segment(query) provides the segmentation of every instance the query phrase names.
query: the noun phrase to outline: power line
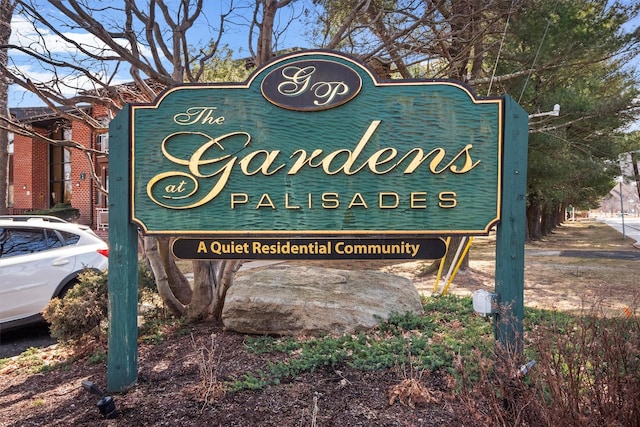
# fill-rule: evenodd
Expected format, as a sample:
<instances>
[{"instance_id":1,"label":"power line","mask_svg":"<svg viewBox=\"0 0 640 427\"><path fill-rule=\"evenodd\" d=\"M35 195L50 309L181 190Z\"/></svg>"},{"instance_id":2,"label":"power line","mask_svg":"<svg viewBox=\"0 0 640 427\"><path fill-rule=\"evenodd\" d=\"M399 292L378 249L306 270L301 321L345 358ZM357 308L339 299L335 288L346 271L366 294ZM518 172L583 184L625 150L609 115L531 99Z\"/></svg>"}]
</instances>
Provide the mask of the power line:
<instances>
[{"instance_id":1,"label":"power line","mask_svg":"<svg viewBox=\"0 0 640 427\"><path fill-rule=\"evenodd\" d=\"M551 16L547 20L547 24L541 40L534 58L533 62L526 80L524 84L519 98L517 103L520 103L524 93L527 85L532 73L538 58L540 52L549 29L551 22ZM556 0L552 13L555 13L558 2L558 0Z\"/></svg>"},{"instance_id":2,"label":"power line","mask_svg":"<svg viewBox=\"0 0 640 427\"><path fill-rule=\"evenodd\" d=\"M495 75L500 57L501 53L506 37L506 35L514 3L517 0L512 0L511 6L509 10L509 14L508 14L499 49L496 59L492 73L487 94L488 97L491 91L492 85Z\"/></svg>"}]
</instances>

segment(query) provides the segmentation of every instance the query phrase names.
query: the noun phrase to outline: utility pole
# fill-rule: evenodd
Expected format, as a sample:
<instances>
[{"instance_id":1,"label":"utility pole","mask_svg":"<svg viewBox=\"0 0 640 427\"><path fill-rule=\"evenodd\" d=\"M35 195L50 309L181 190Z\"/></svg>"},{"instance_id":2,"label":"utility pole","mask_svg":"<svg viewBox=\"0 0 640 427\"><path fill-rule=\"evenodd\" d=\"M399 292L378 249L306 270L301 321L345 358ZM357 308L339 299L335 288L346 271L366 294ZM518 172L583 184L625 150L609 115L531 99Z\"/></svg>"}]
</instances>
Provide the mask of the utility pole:
<instances>
[{"instance_id":1,"label":"utility pole","mask_svg":"<svg viewBox=\"0 0 640 427\"><path fill-rule=\"evenodd\" d=\"M622 189L623 179L621 179L619 185L620 201L621 209L622 229L623 236L623 240L626 238L625 233L624 211L623 202L623 194Z\"/></svg>"},{"instance_id":2,"label":"utility pole","mask_svg":"<svg viewBox=\"0 0 640 427\"><path fill-rule=\"evenodd\" d=\"M639 202L640 200L640 176L638 164L640 161L640 156L638 156L638 152L632 152L631 155L631 159L636 185L636 189L638 193Z\"/></svg>"}]
</instances>

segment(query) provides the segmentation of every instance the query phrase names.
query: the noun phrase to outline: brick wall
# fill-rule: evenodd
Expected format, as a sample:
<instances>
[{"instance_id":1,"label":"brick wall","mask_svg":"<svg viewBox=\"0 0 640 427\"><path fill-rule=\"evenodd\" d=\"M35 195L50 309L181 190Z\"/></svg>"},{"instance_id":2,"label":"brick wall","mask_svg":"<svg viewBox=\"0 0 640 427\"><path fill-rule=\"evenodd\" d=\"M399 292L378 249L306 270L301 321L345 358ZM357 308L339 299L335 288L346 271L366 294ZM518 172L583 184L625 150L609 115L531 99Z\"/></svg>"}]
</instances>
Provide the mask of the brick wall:
<instances>
[{"instance_id":1,"label":"brick wall","mask_svg":"<svg viewBox=\"0 0 640 427\"><path fill-rule=\"evenodd\" d=\"M14 165L14 207L22 209L45 209L49 207L48 182L48 176L49 172L48 163L48 146L47 144L22 135L16 134L14 137L14 153L13 157ZM33 129L42 134L46 134L46 131L42 129Z\"/></svg>"},{"instance_id":2,"label":"brick wall","mask_svg":"<svg viewBox=\"0 0 640 427\"><path fill-rule=\"evenodd\" d=\"M71 151L71 164L72 194L71 203L73 207L79 210L80 216L77 221L82 224L93 225L95 215L93 211L92 194L91 166L85 154L79 150L75 149ZM80 122L72 122L72 139L87 148L92 148L92 143L93 133L90 128Z\"/></svg>"},{"instance_id":3,"label":"brick wall","mask_svg":"<svg viewBox=\"0 0 640 427\"><path fill-rule=\"evenodd\" d=\"M92 111L91 113L93 118L97 118L109 116L107 107L106 107L102 105L95 105L92 107Z\"/></svg>"},{"instance_id":4,"label":"brick wall","mask_svg":"<svg viewBox=\"0 0 640 427\"><path fill-rule=\"evenodd\" d=\"M46 209L50 208L49 181L49 145L43 141L16 134L14 138L14 152L13 159L14 201L13 208L20 211L27 210ZM77 221L95 228L96 222L94 187L92 179L91 166L86 154L76 149L71 149L71 177L72 183L71 206L79 210L80 216ZM95 148L96 133L82 122L72 122L71 127L71 139L87 148ZM105 107L97 107L92 112L93 118L108 117ZM45 136L49 134L49 129L33 129ZM100 167L109 165L103 159Z\"/></svg>"}]
</instances>

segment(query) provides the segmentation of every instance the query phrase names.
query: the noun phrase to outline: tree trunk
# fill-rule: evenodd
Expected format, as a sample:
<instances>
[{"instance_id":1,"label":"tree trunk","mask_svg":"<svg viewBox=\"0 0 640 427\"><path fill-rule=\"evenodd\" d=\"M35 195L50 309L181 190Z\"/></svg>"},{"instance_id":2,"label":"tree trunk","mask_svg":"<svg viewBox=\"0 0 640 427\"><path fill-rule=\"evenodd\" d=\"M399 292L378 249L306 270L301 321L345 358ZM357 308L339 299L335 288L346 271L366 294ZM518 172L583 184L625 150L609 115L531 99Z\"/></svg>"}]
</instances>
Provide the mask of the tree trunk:
<instances>
[{"instance_id":1,"label":"tree trunk","mask_svg":"<svg viewBox=\"0 0 640 427\"><path fill-rule=\"evenodd\" d=\"M152 236L144 236L144 243L145 256L146 256L155 278L159 294L169 311L176 316L181 316L185 314L187 307L178 300L173 293L163 262L158 243L158 239Z\"/></svg>"},{"instance_id":2,"label":"tree trunk","mask_svg":"<svg viewBox=\"0 0 640 427\"><path fill-rule=\"evenodd\" d=\"M234 260L232 261L200 262L194 262L194 275L193 298L188 310L188 318L192 321L197 321L211 319L217 322L221 322L222 309L223 309L227 291L232 285L235 274L242 265L243 261Z\"/></svg>"},{"instance_id":3,"label":"tree trunk","mask_svg":"<svg viewBox=\"0 0 640 427\"><path fill-rule=\"evenodd\" d=\"M474 17L474 6L472 1L455 1L451 3L451 11L452 13L450 21L451 31L451 39L447 54L450 64L449 76L460 81L468 81L467 69L470 53L470 46L472 34L472 29Z\"/></svg>"},{"instance_id":4,"label":"tree trunk","mask_svg":"<svg viewBox=\"0 0 640 427\"><path fill-rule=\"evenodd\" d=\"M527 221L530 239L535 240L539 240L542 238L541 219L541 209L540 205L536 202L532 201L530 205L526 208Z\"/></svg>"},{"instance_id":5,"label":"tree trunk","mask_svg":"<svg viewBox=\"0 0 640 427\"><path fill-rule=\"evenodd\" d=\"M7 213L8 202L7 198L9 177L8 174L8 142L9 144L8 131L0 127L0 216ZM11 20L16 3L12 0L0 0L0 45L8 45L11 32ZM6 78L0 76L0 117L9 118L8 99L8 92L9 84ZM0 49L0 63L5 68L8 64L8 49Z\"/></svg>"},{"instance_id":6,"label":"tree trunk","mask_svg":"<svg viewBox=\"0 0 640 427\"><path fill-rule=\"evenodd\" d=\"M271 59L272 53L273 30L278 3L276 0L262 0L263 14L258 41L256 67L266 63Z\"/></svg>"},{"instance_id":7,"label":"tree trunk","mask_svg":"<svg viewBox=\"0 0 640 427\"><path fill-rule=\"evenodd\" d=\"M158 237L158 248L164 269L168 278L168 283L172 293L181 304L188 305L191 301L193 292L189 283L189 282L179 269L173 256L170 250L170 239L166 237Z\"/></svg>"},{"instance_id":8,"label":"tree trunk","mask_svg":"<svg viewBox=\"0 0 640 427\"><path fill-rule=\"evenodd\" d=\"M207 316L208 307L214 303L215 275L216 267L217 262L206 262L201 261L193 263L194 274L193 293L192 301L188 308L187 316L190 321L197 321L204 320Z\"/></svg>"},{"instance_id":9,"label":"tree trunk","mask_svg":"<svg viewBox=\"0 0 640 427\"><path fill-rule=\"evenodd\" d=\"M242 265L244 261L236 260L231 261L222 261L221 270L216 282L216 297L214 303L210 307L209 313L214 320L221 322L223 308L227 292L233 283L235 275Z\"/></svg>"},{"instance_id":10,"label":"tree trunk","mask_svg":"<svg viewBox=\"0 0 640 427\"><path fill-rule=\"evenodd\" d=\"M563 223L564 219L564 209L562 204L559 204L555 207L554 212L554 228L558 227Z\"/></svg>"},{"instance_id":11,"label":"tree trunk","mask_svg":"<svg viewBox=\"0 0 640 427\"><path fill-rule=\"evenodd\" d=\"M546 236L552 232L553 228L553 211L549 209L545 209L547 210L544 210L541 216L541 223L542 237Z\"/></svg>"},{"instance_id":12,"label":"tree trunk","mask_svg":"<svg viewBox=\"0 0 640 427\"><path fill-rule=\"evenodd\" d=\"M548 226L549 218L549 214L543 210L541 213L540 218L540 228L541 238L543 238L549 234L549 224Z\"/></svg>"}]
</instances>

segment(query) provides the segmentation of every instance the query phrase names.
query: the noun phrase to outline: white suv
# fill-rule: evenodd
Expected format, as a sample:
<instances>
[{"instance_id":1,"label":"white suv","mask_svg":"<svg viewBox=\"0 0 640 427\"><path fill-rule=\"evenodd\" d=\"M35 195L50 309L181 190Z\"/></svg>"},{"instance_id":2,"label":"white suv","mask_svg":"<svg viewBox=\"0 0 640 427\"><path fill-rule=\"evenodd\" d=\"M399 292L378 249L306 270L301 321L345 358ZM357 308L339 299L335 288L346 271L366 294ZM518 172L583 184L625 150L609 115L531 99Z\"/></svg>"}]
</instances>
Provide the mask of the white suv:
<instances>
[{"instance_id":1,"label":"white suv","mask_svg":"<svg viewBox=\"0 0 640 427\"><path fill-rule=\"evenodd\" d=\"M0 330L41 320L41 312L52 298L63 295L71 287L77 283L77 276L86 268L105 270L108 264L108 245L87 226L67 222L56 217L40 216L0 216Z\"/></svg>"}]
</instances>

